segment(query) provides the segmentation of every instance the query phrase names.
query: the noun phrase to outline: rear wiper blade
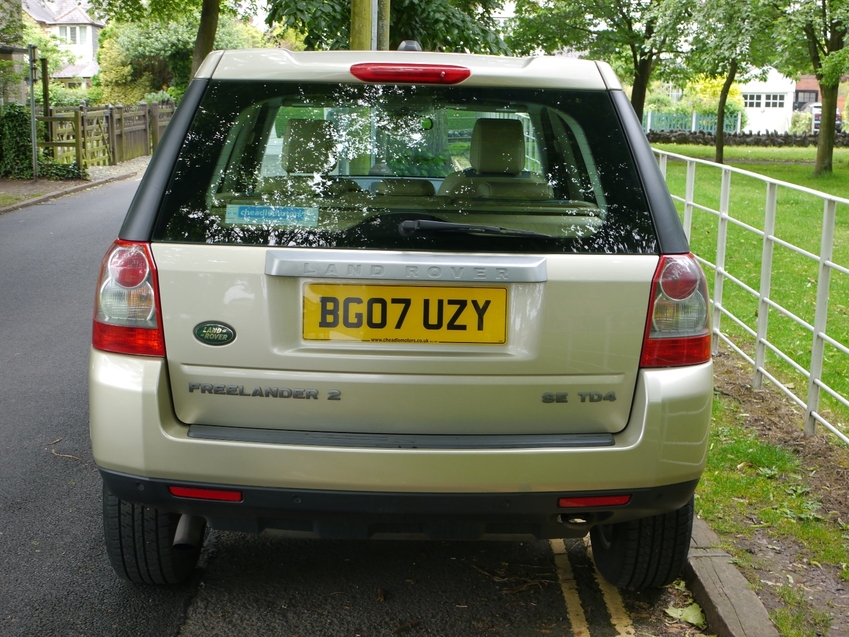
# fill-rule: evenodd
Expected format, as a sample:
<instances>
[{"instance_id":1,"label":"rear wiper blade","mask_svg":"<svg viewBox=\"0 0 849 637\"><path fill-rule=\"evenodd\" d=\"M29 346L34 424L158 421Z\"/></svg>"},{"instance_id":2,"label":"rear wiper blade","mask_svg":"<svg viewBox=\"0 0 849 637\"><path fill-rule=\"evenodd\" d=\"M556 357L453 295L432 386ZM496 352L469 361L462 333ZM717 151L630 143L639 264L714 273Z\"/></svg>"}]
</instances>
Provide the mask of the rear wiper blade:
<instances>
[{"instance_id":1,"label":"rear wiper blade","mask_svg":"<svg viewBox=\"0 0 849 637\"><path fill-rule=\"evenodd\" d=\"M489 234L507 237L527 237L551 239L551 235L531 231L512 229L495 226L468 224L419 219L402 221L399 225L399 233L405 237L413 236L416 232L421 231L452 232L474 234Z\"/></svg>"}]
</instances>

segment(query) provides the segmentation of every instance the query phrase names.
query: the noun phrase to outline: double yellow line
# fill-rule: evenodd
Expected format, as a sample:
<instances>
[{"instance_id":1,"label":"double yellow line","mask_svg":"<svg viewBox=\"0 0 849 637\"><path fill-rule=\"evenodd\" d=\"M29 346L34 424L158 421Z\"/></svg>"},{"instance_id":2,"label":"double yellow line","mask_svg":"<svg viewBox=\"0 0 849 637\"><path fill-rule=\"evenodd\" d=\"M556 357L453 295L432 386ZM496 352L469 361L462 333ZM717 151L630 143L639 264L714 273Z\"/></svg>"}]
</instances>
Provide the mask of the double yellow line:
<instances>
[{"instance_id":1,"label":"double yellow line","mask_svg":"<svg viewBox=\"0 0 849 637\"><path fill-rule=\"evenodd\" d=\"M573 632L575 637L592 637L579 593L577 582L574 576L565 543L562 539L554 539L549 542L553 552L558 578L565 601ZM630 618L625 610L623 602L618 590L604 579L594 567L594 575L611 618L611 623L616 630L617 637L635 637L635 630ZM586 553L591 557L591 550L588 536L584 540Z\"/></svg>"}]
</instances>

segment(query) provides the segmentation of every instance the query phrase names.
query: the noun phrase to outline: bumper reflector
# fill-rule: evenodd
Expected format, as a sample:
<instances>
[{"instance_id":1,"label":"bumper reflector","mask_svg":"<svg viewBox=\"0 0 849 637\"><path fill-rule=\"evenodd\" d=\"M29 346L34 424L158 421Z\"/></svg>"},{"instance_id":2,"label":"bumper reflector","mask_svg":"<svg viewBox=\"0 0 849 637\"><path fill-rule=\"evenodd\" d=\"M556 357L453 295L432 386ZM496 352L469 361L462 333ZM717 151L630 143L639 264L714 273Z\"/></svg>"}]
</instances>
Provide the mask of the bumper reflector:
<instances>
[{"instance_id":1,"label":"bumper reflector","mask_svg":"<svg viewBox=\"0 0 849 637\"><path fill-rule=\"evenodd\" d=\"M210 500L232 502L241 502L243 498L241 491L233 491L213 489L173 486L168 487L171 495L178 497L205 500Z\"/></svg>"},{"instance_id":2,"label":"bumper reflector","mask_svg":"<svg viewBox=\"0 0 849 637\"><path fill-rule=\"evenodd\" d=\"M596 507L619 506L627 504L631 500L631 495L612 495L610 496L563 497L559 499L558 504L559 508L575 508Z\"/></svg>"}]
</instances>

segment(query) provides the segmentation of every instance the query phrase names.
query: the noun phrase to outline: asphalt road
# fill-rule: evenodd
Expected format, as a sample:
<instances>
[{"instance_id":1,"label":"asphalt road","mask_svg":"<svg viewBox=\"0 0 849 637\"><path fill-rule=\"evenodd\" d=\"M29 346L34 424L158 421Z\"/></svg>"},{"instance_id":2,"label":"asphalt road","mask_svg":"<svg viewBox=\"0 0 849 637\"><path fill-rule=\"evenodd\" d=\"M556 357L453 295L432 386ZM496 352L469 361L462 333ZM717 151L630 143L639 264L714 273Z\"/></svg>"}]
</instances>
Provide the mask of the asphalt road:
<instances>
[{"instance_id":1,"label":"asphalt road","mask_svg":"<svg viewBox=\"0 0 849 637\"><path fill-rule=\"evenodd\" d=\"M118 579L109 567L102 539L99 478L91 454L87 423L87 363L95 283L100 260L116 234L138 182L131 179L0 216L0 636L168 636L261 635L315 637L390 635L472 636L481 635L632 635L644 625L651 635L652 609L666 607L665 592L620 596L598 578L582 542L464 543L388 541L382 542L323 542L211 532L192 583L169 589L131 585Z\"/></svg>"},{"instance_id":2,"label":"asphalt road","mask_svg":"<svg viewBox=\"0 0 849 637\"><path fill-rule=\"evenodd\" d=\"M87 421L87 364L94 293L100 260L116 234L138 182L133 179L0 216L0 499L0 635L173 635L182 623L186 605L195 593L192 587L171 591L126 586L109 571L102 539L99 478L92 460Z\"/></svg>"}]
</instances>

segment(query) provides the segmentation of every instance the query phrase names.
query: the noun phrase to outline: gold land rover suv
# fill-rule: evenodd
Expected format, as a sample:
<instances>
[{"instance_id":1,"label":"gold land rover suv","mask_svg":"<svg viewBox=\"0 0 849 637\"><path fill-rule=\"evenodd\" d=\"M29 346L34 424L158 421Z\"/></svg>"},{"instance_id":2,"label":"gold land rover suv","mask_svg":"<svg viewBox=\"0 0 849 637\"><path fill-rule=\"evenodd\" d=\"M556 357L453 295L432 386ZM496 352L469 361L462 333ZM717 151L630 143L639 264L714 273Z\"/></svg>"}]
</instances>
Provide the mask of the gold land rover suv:
<instances>
[{"instance_id":1,"label":"gold land rover suv","mask_svg":"<svg viewBox=\"0 0 849 637\"><path fill-rule=\"evenodd\" d=\"M109 558L118 575L134 582L172 584L185 580L195 567L207 528L258 533L266 529L319 538L370 538L396 534L441 539L581 537L589 533L598 570L617 587L663 586L679 575L687 554L693 519L693 496L706 456L713 384L707 287L638 120L612 70L603 63L559 57L518 58L417 52L300 52L261 50L215 52L208 57L180 103L132 203L118 237L104 257L97 289L90 368L91 438L103 482L103 519Z\"/></svg>"}]
</instances>

